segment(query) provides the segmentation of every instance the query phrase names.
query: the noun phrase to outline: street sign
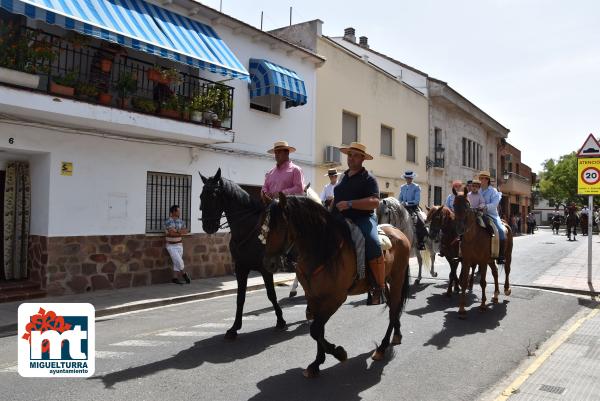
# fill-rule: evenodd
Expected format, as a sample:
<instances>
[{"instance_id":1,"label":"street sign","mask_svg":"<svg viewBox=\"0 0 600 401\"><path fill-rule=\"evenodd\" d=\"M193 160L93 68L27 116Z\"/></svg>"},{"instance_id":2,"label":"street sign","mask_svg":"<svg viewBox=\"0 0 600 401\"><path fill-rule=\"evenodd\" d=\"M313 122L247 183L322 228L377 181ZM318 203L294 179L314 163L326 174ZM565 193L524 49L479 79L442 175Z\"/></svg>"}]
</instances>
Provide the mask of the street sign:
<instances>
[{"instance_id":1,"label":"street sign","mask_svg":"<svg viewBox=\"0 0 600 401\"><path fill-rule=\"evenodd\" d=\"M586 140L583 145L579 150L576 157L600 157L600 144L593 134L589 134L588 138Z\"/></svg>"},{"instance_id":2,"label":"street sign","mask_svg":"<svg viewBox=\"0 0 600 401\"><path fill-rule=\"evenodd\" d=\"M600 158L578 158L578 195L600 195Z\"/></svg>"}]
</instances>

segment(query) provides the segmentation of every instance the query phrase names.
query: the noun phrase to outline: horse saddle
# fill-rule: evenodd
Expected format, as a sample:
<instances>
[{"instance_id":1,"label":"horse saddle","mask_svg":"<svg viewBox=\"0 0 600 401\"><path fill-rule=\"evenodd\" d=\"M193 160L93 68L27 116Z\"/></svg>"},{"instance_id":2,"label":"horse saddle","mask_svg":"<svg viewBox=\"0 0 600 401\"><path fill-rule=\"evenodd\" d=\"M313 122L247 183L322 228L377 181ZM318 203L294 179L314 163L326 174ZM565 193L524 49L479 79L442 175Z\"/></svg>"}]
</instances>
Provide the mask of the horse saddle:
<instances>
[{"instance_id":1,"label":"horse saddle","mask_svg":"<svg viewBox=\"0 0 600 401\"><path fill-rule=\"evenodd\" d=\"M497 226L492 221L490 225L493 229L494 233L494 237L491 238L491 257L494 259L498 258L499 254L500 245L500 241L499 232ZM507 227L506 227L503 222L502 226L504 233L504 237L506 238L508 232L507 231Z\"/></svg>"},{"instance_id":2,"label":"horse saddle","mask_svg":"<svg viewBox=\"0 0 600 401\"><path fill-rule=\"evenodd\" d=\"M365 244L365 239L363 234L359 227L350 219L346 219L355 246L357 259L357 270L358 278L362 279L366 277L366 267ZM386 251L392 248L392 243L389 237L383 232L383 227L388 226L393 227L387 223L382 225L378 225L378 233L379 241L382 251Z\"/></svg>"}]
</instances>

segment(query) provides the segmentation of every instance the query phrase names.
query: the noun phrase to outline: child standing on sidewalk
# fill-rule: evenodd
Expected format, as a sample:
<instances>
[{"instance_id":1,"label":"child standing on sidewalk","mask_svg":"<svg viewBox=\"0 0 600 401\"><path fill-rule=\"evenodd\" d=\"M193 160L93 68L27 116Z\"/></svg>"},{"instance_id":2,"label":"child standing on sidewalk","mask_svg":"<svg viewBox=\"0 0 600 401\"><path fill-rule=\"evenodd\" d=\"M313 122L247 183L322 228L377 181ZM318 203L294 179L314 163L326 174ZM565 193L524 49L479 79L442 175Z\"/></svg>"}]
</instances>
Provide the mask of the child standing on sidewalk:
<instances>
[{"instance_id":1,"label":"child standing on sidewalk","mask_svg":"<svg viewBox=\"0 0 600 401\"><path fill-rule=\"evenodd\" d=\"M183 278L188 284L191 283L191 278L184 270L182 235L186 235L189 231L185 228L185 224L180 217L180 209L178 205L172 205L169 210L170 214L169 218L165 222L166 248L173 262L173 275L172 282L178 284L185 284L179 278Z\"/></svg>"}]
</instances>

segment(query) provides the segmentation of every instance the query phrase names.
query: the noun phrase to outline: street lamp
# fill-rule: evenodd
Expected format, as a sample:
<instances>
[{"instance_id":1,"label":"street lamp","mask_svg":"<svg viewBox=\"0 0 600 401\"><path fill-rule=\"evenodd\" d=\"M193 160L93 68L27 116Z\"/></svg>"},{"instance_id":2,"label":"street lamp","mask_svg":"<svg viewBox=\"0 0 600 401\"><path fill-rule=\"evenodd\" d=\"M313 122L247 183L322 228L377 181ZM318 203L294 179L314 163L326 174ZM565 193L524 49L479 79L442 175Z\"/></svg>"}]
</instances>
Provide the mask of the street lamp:
<instances>
[{"instance_id":1,"label":"street lamp","mask_svg":"<svg viewBox=\"0 0 600 401\"><path fill-rule=\"evenodd\" d=\"M505 170L503 173L503 179L504 181L508 181L510 177L510 173L509 172Z\"/></svg>"}]
</instances>

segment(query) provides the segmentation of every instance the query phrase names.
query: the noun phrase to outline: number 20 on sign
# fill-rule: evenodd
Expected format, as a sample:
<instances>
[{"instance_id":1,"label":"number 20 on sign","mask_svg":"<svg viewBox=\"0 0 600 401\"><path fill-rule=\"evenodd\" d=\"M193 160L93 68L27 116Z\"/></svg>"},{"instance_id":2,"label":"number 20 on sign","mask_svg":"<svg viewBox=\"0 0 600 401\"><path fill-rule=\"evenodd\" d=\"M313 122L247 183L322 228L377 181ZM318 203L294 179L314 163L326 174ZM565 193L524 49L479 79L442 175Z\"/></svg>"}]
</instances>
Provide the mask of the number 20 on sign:
<instances>
[{"instance_id":1,"label":"number 20 on sign","mask_svg":"<svg viewBox=\"0 0 600 401\"><path fill-rule=\"evenodd\" d=\"M580 158L578 161L578 195L600 195L600 158Z\"/></svg>"}]
</instances>

